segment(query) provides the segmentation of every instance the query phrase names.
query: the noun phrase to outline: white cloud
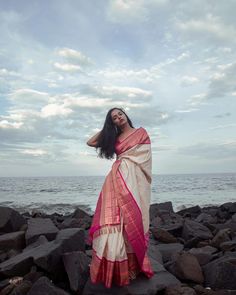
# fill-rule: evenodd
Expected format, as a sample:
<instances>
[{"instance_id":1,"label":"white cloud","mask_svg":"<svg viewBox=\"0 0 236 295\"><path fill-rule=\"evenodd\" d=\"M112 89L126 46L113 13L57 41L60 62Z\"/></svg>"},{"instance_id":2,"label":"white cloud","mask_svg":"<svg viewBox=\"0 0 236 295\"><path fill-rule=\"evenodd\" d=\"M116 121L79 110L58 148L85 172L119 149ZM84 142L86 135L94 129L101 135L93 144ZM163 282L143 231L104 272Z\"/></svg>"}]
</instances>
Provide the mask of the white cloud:
<instances>
[{"instance_id":1,"label":"white cloud","mask_svg":"<svg viewBox=\"0 0 236 295\"><path fill-rule=\"evenodd\" d=\"M40 103L46 102L49 100L49 96L48 93L44 92L37 91L32 89L26 89L22 88L24 89L17 89L10 93L9 95L9 99L15 101L13 102L18 103L20 104L25 103L33 105Z\"/></svg>"},{"instance_id":2,"label":"white cloud","mask_svg":"<svg viewBox=\"0 0 236 295\"><path fill-rule=\"evenodd\" d=\"M40 149L24 149L26 150L22 150L21 153L24 154L31 155L36 157L48 154L48 152L44 150Z\"/></svg>"},{"instance_id":3,"label":"white cloud","mask_svg":"<svg viewBox=\"0 0 236 295\"><path fill-rule=\"evenodd\" d=\"M190 86L199 82L199 79L197 77L189 76L185 76L181 78L181 85L185 87L188 86Z\"/></svg>"},{"instance_id":4,"label":"white cloud","mask_svg":"<svg viewBox=\"0 0 236 295\"><path fill-rule=\"evenodd\" d=\"M10 122L7 120L3 120L1 121L0 122L0 128L5 129L18 129L24 124L21 122Z\"/></svg>"},{"instance_id":5,"label":"white cloud","mask_svg":"<svg viewBox=\"0 0 236 295\"><path fill-rule=\"evenodd\" d=\"M149 16L150 13L153 7L157 9L159 7L161 7L169 2L168 0L110 0L109 3L107 11L108 18L113 22L118 23L127 24L135 22L142 22L148 20Z\"/></svg>"},{"instance_id":6,"label":"white cloud","mask_svg":"<svg viewBox=\"0 0 236 295\"><path fill-rule=\"evenodd\" d=\"M73 112L74 111L64 105L53 104L49 104L45 106L41 109L41 116L44 118L55 116L67 116Z\"/></svg>"},{"instance_id":7,"label":"white cloud","mask_svg":"<svg viewBox=\"0 0 236 295\"><path fill-rule=\"evenodd\" d=\"M236 30L234 26L230 25L226 25L220 18L220 17L215 16L210 13L209 13L204 17L206 18L198 19L191 19L187 21L180 20L176 22L176 27L180 30L187 33L192 34L196 33L198 34L202 34L202 36L209 35L210 35L219 40L224 41L230 41L236 38Z\"/></svg>"},{"instance_id":8,"label":"white cloud","mask_svg":"<svg viewBox=\"0 0 236 295\"><path fill-rule=\"evenodd\" d=\"M65 72L72 73L77 72L81 72L82 70L80 66L78 65L70 64L66 63L62 63L64 64L57 62L56 62L52 65L54 65L55 69Z\"/></svg>"},{"instance_id":9,"label":"white cloud","mask_svg":"<svg viewBox=\"0 0 236 295\"><path fill-rule=\"evenodd\" d=\"M199 111L199 109L197 108L189 108L191 109L179 110L175 110L175 112L180 113L190 113L195 111Z\"/></svg>"},{"instance_id":10,"label":"white cloud","mask_svg":"<svg viewBox=\"0 0 236 295\"><path fill-rule=\"evenodd\" d=\"M206 93L200 93L202 94L198 94L191 96L188 100L187 98L187 103L188 103L192 106L202 105L206 104L206 100L207 96Z\"/></svg>"},{"instance_id":11,"label":"white cloud","mask_svg":"<svg viewBox=\"0 0 236 295\"><path fill-rule=\"evenodd\" d=\"M93 63L91 59L83 54L79 51L74 50L74 49L67 48L63 48L58 50L58 55L64 57L69 63L74 64L78 64L81 66L85 66L92 65Z\"/></svg>"},{"instance_id":12,"label":"white cloud","mask_svg":"<svg viewBox=\"0 0 236 295\"><path fill-rule=\"evenodd\" d=\"M104 98L108 98L114 100L118 100L116 99L123 100L131 100L129 101L138 100L146 100L144 101L151 99L152 95L152 92L147 90L142 89L137 87L114 86L105 86L107 85L102 86L98 85L92 86L94 85L88 85L87 89L85 89L83 93L92 96Z\"/></svg>"}]
</instances>

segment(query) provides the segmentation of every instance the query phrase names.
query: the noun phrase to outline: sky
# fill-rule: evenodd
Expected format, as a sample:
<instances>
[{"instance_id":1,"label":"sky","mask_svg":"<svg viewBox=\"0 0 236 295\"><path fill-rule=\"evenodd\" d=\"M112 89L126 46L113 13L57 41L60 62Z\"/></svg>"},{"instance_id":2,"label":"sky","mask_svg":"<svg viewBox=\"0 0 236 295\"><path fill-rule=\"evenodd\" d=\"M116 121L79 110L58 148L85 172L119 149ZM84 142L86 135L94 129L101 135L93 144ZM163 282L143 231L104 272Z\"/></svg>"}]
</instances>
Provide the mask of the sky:
<instances>
[{"instance_id":1,"label":"sky","mask_svg":"<svg viewBox=\"0 0 236 295\"><path fill-rule=\"evenodd\" d=\"M152 173L157 174L212 173L236 172L236 20L235 16L236 1L204 0L86 0L59 0L39 1L0 0L0 176L59 176L104 175L109 171L113 161L98 158L96 150L86 145L86 141L103 127L107 111L113 107L123 107L137 129L141 126L147 130L152 144Z\"/></svg>"}]
</instances>

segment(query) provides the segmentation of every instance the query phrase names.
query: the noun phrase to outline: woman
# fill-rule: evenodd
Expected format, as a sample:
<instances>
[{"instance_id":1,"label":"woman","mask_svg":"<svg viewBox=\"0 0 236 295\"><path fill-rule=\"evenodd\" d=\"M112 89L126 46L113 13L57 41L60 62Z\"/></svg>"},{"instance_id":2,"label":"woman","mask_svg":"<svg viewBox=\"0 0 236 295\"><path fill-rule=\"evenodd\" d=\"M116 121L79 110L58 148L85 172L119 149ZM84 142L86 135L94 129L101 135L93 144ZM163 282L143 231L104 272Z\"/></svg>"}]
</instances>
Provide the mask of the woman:
<instances>
[{"instance_id":1,"label":"woman","mask_svg":"<svg viewBox=\"0 0 236 295\"><path fill-rule=\"evenodd\" d=\"M150 196L151 174L151 146L150 139L145 129L141 127L136 129L133 126L131 121L122 109L118 108L113 108L108 111L103 129L88 140L87 145L98 148L100 156L111 160L116 153L116 160L113 164L111 170L107 176L103 185L97 204L91 227L89 233L89 243L92 244L93 251L90 269L91 281L94 283L103 282L107 288L111 288L112 282L120 286L128 285L130 280L135 278L139 272L143 272L148 278L152 277L153 273L147 253L148 240L149 236L149 216Z\"/></svg>"}]
</instances>

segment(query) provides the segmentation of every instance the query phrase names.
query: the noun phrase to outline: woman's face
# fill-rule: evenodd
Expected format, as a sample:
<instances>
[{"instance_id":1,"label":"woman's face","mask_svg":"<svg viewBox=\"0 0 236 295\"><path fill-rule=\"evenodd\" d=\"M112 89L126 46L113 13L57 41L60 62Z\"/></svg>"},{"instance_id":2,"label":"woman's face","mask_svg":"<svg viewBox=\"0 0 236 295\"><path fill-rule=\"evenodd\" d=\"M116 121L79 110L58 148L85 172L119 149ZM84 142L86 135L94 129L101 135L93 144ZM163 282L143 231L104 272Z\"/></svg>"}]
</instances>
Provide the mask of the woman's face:
<instances>
[{"instance_id":1,"label":"woman's face","mask_svg":"<svg viewBox=\"0 0 236 295\"><path fill-rule=\"evenodd\" d=\"M120 127L127 123L128 122L127 119L126 115L120 110L118 109L114 109L111 113L111 117L113 122L116 126Z\"/></svg>"}]
</instances>

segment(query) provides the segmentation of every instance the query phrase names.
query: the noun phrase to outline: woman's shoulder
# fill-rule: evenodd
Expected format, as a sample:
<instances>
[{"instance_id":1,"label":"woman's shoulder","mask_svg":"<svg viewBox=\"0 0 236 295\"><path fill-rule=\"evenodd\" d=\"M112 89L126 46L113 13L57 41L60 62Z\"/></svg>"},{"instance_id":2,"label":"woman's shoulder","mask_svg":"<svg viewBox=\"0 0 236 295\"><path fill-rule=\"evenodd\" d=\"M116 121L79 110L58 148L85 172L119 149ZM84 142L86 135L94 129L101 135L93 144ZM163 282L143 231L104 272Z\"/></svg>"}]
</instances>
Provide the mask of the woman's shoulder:
<instances>
[{"instance_id":1,"label":"woman's shoulder","mask_svg":"<svg viewBox=\"0 0 236 295\"><path fill-rule=\"evenodd\" d=\"M136 128L138 129L146 133L147 133L147 131L144 127L140 126L142 127Z\"/></svg>"}]
</instances>

